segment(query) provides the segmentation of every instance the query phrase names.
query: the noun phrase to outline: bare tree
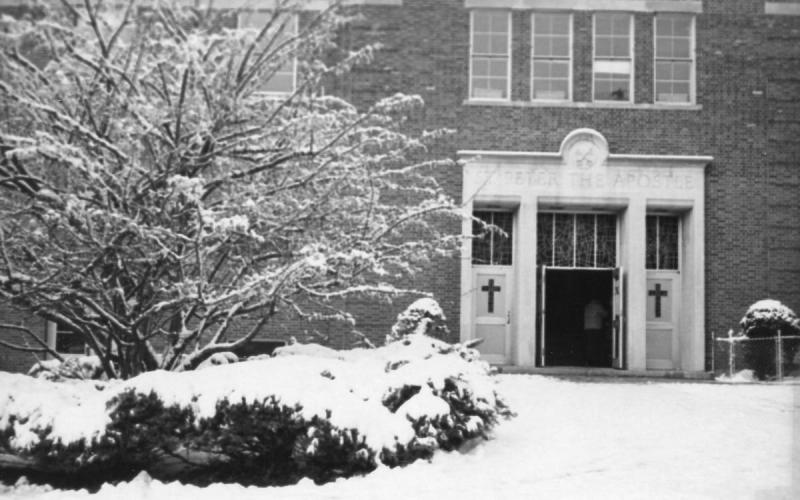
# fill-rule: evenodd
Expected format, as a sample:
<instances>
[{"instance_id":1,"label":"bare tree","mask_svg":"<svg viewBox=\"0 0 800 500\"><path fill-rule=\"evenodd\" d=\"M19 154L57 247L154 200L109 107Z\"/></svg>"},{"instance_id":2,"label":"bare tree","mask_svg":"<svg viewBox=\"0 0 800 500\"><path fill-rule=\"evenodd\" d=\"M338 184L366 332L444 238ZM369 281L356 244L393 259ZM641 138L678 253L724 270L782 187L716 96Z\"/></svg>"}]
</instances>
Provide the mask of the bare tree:
<instances>
[{"instance_id":1,"label":"bare tree","mask_svg":"<svg viewBox=\"0 0 800 500\"><path fill-rule=\"evenodd\" d=\"M372 57L371 46L331 63L325 59L346 17L335 8L303 15L298 30L288 29L296 13L288 4L271 13L261 30L224 28L224 11L138 6L133 0L122 8L107 8L88 0L78 8L68 1L37 19L7 22L0 44L0 107L7 115L0 127L0 298L81 333L109 377L128 377L151 369L191 369L214 353L237 348L268 327L280 309L306 317L352 319L331 300L355 294L395 294L403 291L388 283L419 268L432 253L449 247L455 238L441 231L440 217L454 210L433 176L443 162L428 160L426 143L439 133L404 134L404 117L423 103L419 97L396 95L362 111L339 98L320 95L321 83ZM293 93L276 95L263 92L263 84L296 59L299 66ZM227 335L236 321L249 327L238 339Z\"/></svg>"}]
</instances>

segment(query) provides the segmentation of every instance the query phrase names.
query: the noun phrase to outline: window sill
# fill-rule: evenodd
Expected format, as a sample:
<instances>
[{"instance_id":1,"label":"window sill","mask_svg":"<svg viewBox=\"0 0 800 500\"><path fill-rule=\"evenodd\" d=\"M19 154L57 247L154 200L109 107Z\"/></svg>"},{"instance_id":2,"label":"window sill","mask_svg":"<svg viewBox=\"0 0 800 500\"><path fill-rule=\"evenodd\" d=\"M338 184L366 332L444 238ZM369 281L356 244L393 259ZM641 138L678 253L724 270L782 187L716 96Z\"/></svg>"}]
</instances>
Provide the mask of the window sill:
<instances>
[{"instance_id":1,"label":"window sill","mask_svg":"<svg viewBox=\"0 0 800 500\"><path fill-rule=\"evenodd\" d=\"M494 106L517 107L544 108L570 108L593 109L624 109L647 110L676 110L693 111L702 110L704 106L697 104L655 104L651 103L607 102L539 101L511 101L468 99L463 101L463 105L472 106Z\"/></svg>"}]
</instances>

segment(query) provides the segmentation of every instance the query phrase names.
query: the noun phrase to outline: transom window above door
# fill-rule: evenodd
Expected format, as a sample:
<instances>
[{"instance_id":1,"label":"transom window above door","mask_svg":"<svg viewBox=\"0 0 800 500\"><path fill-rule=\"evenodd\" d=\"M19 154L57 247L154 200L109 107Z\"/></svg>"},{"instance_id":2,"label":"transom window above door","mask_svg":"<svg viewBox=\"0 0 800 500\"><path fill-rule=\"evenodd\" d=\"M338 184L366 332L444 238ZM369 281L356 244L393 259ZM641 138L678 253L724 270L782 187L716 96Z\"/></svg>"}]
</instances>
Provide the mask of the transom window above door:
<instances>
[{"instance_id":1,"label":"transom window above door","mask_svg":"<svg viewBox=\"0 0 800 500\"><path fill-rule=\"evenodd\" d=\"M537 217L537 265L574 268L616 268L616 247L617 231L616 216L612 214L555 213L539 213Z\"/></svg>"}]
</instances>

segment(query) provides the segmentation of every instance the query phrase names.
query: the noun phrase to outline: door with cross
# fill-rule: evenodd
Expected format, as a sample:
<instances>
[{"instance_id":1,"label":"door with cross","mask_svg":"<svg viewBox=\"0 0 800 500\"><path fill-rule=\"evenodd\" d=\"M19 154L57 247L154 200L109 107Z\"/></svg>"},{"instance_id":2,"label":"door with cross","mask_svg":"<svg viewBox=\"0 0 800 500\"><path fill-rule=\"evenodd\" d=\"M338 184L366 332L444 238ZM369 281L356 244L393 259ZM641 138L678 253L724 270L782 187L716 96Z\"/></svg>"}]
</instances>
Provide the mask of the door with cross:
<instances>
[{"instance_id":1,"label":"door with cross","mask_svg":"<svg viewBox=\"0 0 800 500\"><path fill-rule=\"evenodd\" d=\"M508 363L510 358L510 323L511 315L510 302L511 292L511 274L510 269L498 266L475 266L473 270L473 309L475 313L474 325L475 337L483 340L477 348L481 353L483 359L491 363L500 364Z\"/></svg>"},{"instance_id":2,"label":"door with cross","mask_svg":"<svg viewBox=\"0 0 800 500\"><path fill-rule=\"evenodd\" d=\"M679 275L677 271L648 271L647 275L646 344L646 365L648 369L673 369L679 365L678 361L679 350L677 328L679 297Z\"/></svg>"}]
</instances>

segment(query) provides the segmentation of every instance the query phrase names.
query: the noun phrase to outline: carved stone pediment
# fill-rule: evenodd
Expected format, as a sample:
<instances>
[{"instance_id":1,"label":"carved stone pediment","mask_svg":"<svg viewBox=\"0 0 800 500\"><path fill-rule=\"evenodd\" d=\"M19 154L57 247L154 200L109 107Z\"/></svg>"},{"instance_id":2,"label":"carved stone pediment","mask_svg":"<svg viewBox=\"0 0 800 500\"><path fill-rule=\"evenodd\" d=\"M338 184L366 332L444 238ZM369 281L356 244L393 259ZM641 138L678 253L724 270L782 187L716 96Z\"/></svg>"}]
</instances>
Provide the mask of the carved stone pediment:
<instances>
[{"instance_id":1,"label":"carved stone pediment","mask_svg":"<svg viewBox=\"0 0 800 500\"><path fill-rule=\"evenodd\" d=\"M560 149L560 153L566 166L571 169L582 170L590 170L596 167L604 166L609 154L608 145L607 141L604 136L595 130L587 128L577 129L568 134L562 142Z\"/></svg>"}]
</instances>

